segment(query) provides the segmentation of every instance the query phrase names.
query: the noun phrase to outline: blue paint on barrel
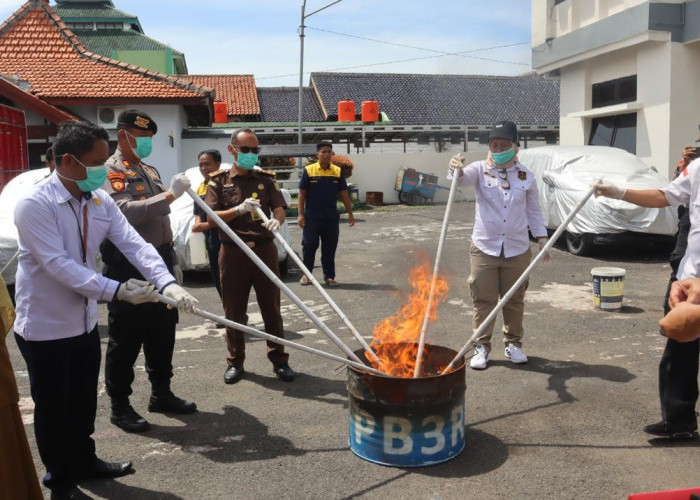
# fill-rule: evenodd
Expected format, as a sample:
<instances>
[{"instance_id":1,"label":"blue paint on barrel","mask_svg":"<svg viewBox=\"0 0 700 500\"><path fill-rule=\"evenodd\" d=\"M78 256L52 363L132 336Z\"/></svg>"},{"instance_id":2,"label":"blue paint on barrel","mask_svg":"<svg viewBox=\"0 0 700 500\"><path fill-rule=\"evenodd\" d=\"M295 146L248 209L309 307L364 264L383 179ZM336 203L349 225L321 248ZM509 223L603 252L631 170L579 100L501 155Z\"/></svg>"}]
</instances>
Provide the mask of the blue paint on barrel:
<instances>
[{"instance_id":1,"label":"blue paint on barrel","mask_svg":"<svg viewBox=\"0 0 700 500\"><path fill-rule=\"evenodd\" d=\"M453 371L445 375L428 375L444 367L457 355L456 351L438 346L427 346L424 364L426 376L418 379L379 377L350 367L348 382L350 408L349 431L349 447L356 455L371 462L396 467L423 467L447 461L459 455L465 449L465 368L464 361ZM357 353L364 360L362 350Z\"/></svg>"}]
</instances>

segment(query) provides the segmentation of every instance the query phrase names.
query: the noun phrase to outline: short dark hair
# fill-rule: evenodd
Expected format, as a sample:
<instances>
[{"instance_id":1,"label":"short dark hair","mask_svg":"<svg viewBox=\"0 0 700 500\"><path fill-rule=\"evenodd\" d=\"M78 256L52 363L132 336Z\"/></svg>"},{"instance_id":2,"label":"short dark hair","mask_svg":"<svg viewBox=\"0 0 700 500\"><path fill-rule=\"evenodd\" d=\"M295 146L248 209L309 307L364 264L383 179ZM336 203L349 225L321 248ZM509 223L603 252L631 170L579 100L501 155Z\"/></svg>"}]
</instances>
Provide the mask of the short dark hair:
<instances>
[{"instance_id":1,"label":"short dark hair","mask_svg":"<svg viewBox=\"0 0 700 500\"><path fill-rule=\"evenodd\" d=\"M324 141L322 141L316 144L316 150L317 152L321 150L324 147L330 147L332 151L332 144L328 142Z\"/></svg>"},{"instance_id":2,"label":"short dark hair","mask_svg":"<svg viewBox=\"0 0 700 500\"><path fill-rule=\"evenodd\" d=\"M201 151L198 155L197 158L201 157L203 155L209 155L213 158L215 162L220 163L221 163L222 159L222 156L219 150L215 149L209 149Z\"/></svg>"},{"instance_id":3,"label":"short dark hair","mask_svg":"<svg viewBox=\"0 0 700 500\"><path fill-rule=\"evenodd\" d=\"M51 146L47 148L45 155L45 161L51 161L55 158L54 157L53 147Z\"/></svg>"},{"instance_id":4,"label":"short dark hair","mask_svg":"<svg viewBox=\"0 0 700 500\"><path fill-rule=\"evenodd\" d=\"M250 133L254 135L256 135L252 129L248 128L239 128L241 129L237 129L232 133L231 140L231 144L233 144L238 136L239 135L243 133Z\"/></svg>"},{"instance_id":5,"label":"short dark hair","mask_svg":"<svg viewBox=\"0 0 700 500\"><path fill-rule=\"evenodd\" d=\"M60 124L54 144L52 146L57 165L61 164L61 157L65 154L70 154L76 157L81 157L93 149L95 141L101 139L109 142L109 135L105 129L90 122L80 121L68 121Z\"/></svg>"}]
</instances>

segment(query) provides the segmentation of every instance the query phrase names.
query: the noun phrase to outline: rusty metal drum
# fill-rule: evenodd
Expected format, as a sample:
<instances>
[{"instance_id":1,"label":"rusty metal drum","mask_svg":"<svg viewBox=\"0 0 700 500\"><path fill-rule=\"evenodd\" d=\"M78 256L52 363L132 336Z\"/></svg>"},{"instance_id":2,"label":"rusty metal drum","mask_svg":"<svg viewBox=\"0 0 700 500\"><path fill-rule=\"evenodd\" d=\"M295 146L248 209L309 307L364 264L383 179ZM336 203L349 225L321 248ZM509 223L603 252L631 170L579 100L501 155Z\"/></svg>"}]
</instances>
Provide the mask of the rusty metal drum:
<instances>
[{"instance_id":1,"label":"rusty metal drum","mask_svg":"<svg viewBox=\"0 0 700 500\"><path fill-rule=\"evenodd\" d=\"M352 452L363 459L383 465L399 467L421 467L445 462L458 456L465 449L465 365L464 360L449 374L435 375L457 355L457 351L440 346L426 345L426 354L424 358L424 372L427 376L415 379L407 378L383 377L364 372L352 367L348 367L349 421L349 445ZM355 353L365 362L364 352L360 350Z\"/></svg>"}]
</instances>

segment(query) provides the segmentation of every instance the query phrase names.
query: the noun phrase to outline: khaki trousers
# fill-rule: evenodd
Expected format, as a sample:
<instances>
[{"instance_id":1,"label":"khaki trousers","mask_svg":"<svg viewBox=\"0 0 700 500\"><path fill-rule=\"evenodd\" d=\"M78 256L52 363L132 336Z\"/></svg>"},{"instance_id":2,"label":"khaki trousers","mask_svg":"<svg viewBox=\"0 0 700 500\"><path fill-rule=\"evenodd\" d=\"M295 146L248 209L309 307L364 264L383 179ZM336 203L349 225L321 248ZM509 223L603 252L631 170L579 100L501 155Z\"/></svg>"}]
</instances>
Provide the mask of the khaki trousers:
<instances>
[{"instance_id":1,"label":"khaki trousers","mask_svg":"<svg viewBox=\"0 0 700 500\"><path fill-rule=\"evenodd\" d=\"M501 297L511 288L529 265L531 257L530 249L521 255L508 258L504 257L503 252L497 257L486 254L472 244L470 248L470 261L471 271L469 279L470 289L473 302L473 331L477 330L496 305ZM523 333L524 297L529 281L525 281L502 309L503 321L504 345L511 343L521 348ZM489 352L491 351L491 338L495 321L495 317L477 340L476 345L484 345Z\"/></svg>"}]
</instances>

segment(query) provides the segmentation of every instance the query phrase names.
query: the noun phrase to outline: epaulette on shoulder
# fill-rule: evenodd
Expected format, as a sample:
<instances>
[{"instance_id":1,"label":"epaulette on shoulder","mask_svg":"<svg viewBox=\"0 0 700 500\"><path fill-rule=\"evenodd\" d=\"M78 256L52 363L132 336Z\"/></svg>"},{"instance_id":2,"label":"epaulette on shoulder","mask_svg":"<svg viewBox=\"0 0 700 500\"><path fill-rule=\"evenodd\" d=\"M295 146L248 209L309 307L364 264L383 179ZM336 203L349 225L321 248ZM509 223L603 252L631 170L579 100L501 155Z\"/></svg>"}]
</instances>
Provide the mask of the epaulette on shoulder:
<instances>
[{"instance_id":1,"label":"epaulette on shoulder","mask_svg":"<svg viewBox=\"0 0 700 500\"><path fill-rule=\"evenodd\" d=\"M215 177L225 173L229 171L221 169L219 170L209 174L210 178L214 178Z\"/></svg>"},{"instance_id":2,"label":"epaulette on shoulder","mask_svg":"<svg viewBox=\"0 0 700 500\"><path fill-rule=\"evenodd\" d=\"M267 170L263 169L259 171L260 173L271 177L274 178L276 177L276 172L272 170Z\"/></svg>"}]
</instances>

